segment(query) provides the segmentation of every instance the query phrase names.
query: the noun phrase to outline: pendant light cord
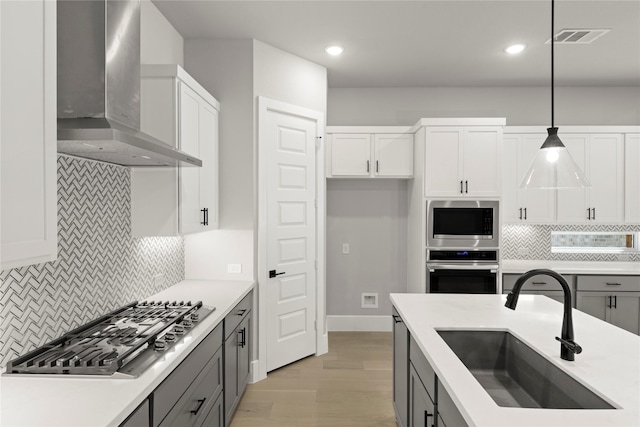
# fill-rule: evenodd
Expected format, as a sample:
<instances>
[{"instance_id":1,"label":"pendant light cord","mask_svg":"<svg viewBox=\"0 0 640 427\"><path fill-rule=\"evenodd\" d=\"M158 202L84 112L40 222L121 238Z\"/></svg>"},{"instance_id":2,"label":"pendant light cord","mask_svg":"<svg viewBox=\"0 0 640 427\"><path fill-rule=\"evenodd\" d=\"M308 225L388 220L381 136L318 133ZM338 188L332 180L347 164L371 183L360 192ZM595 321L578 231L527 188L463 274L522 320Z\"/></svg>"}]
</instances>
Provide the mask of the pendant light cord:
<instances>
[{"instance_id":1,"label":"pendant light cord","mask_svg":"<svg viewBox=\"0 0 640 427\"><path fill-rule=\"evenodd\" d=\"M551 63L551 128L555 127L554 124L554 8L555 10L554 4L554 0L552 0L551 3Z\"/></svg>"}]
</instances>

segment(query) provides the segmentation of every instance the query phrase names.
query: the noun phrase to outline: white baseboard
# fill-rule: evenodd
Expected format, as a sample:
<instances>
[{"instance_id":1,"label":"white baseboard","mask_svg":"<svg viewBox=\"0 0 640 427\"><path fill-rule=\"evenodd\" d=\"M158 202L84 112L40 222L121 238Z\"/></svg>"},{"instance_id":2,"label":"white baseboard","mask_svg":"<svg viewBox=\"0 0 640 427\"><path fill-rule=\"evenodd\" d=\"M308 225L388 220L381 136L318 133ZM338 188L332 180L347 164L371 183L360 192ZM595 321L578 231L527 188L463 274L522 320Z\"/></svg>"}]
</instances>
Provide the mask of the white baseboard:
<instances>
[{"instance_id":1,"label":"white baseboard","mask_svg":"<svg viewBox=\"0 0 640 427\"><path fill-rule=\"evenodd\" d=\"M255 383L262 380L266 378L266 372L264 373L260 372L259 361L257 360L253 360L255 361L251 361L250 370L250 376L249 383Z\"/></svg>"},{"instance_id":2,"label":"white baseboard","mask_svg":"<svg viewBox=\"0 0 640 427\"><path fill-rule=\"evenodd\" d=\"M391 316L379 315L375 316L371 315L327 315L327 321L328 331L367 331L392 332L392 323Z\"/></svg>"}]
</instances>

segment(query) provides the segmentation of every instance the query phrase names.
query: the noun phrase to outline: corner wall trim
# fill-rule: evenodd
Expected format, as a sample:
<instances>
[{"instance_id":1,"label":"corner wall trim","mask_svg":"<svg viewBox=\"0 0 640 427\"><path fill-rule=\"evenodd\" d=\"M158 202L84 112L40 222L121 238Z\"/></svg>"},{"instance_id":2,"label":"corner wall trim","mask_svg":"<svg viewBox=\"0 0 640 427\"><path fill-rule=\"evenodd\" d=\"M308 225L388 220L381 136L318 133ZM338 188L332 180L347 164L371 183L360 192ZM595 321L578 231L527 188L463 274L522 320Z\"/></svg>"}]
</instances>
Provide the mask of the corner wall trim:
<instances>
[{"instance_id":1,"label":"corner wall trim","mask_svg":"<svg viewBox=\"0 0 640 427\"><path fill-rule=\"evenodd\" d=\"M392 325L391 316L387 315L380 315L376 316L370 315L328 315L327 318L328 331L367 331L390 332L392 331Z\"/></svg>"}]
</instances>

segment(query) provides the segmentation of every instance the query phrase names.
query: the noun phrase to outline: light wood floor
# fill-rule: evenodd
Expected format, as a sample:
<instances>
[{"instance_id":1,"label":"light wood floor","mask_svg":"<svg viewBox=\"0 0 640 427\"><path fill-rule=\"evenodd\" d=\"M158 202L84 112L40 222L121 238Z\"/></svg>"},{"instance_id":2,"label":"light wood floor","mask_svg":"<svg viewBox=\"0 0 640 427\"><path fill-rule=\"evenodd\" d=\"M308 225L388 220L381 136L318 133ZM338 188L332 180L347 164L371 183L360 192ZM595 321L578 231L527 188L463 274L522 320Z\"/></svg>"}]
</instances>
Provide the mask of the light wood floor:
<instances>
[{"instance_id":1,"label":"light wood floor","mask_svg":"<svg viewBox=\"0 0 640 427\"><path fill-rule=\"evenodd\" d=\"M392 401L392 334L388 332L329 332L329 352L319 357L312 356L269 373L267 379L249 385L232 421L231 427L308 427L312 426L335 427L351 426L368 427L396 427Z\"/></svg>"}]
</instances>

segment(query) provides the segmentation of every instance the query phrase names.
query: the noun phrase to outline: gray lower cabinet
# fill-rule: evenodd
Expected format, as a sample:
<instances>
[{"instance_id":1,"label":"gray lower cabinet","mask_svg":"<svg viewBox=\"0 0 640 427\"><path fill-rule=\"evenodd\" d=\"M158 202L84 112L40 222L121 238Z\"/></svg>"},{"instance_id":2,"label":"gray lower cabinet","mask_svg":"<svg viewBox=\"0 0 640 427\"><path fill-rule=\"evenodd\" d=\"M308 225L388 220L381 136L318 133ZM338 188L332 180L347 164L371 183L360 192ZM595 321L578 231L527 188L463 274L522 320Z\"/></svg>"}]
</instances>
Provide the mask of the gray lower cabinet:
<instances>
[{"instance_id":1,"label":"gray lower cabinet","mask_svg":"<svg viewBox=\"0 0 640 427\"><path fill-rule=\"evenodd\" d=\"M537 275L530 278L526 281L521 290L521 294L544 295L563 303L564 301L564 294L560 284L554 279L550 277L541 275ZM516 281L522 275L518 274L503 274L502 279L503 277L503 293L507 293L512 290ZM575 275L562 275L569 285L572 292L572 306L576 307L575 286Z\"/></svg>"},{"instance_id":2,"label":"gray lower cabinet","mask_svg":"<svg viewBox=\"0 0 640 427\"><path fill-rule=\"evenodd\" d=\"M394 321L393 337L394 343L394 373L394 406L396 410L396 418L398 426L415 427L466 427L467 424L440 381L417 343L411 335L394 307L393 309ZM401 403L396 395L396 384L404 384L406 400ZM403 413L407 418L401 419ZM397 344L399 349L395 350Z\"/></svg>"},{"instance_id":3,"label":"gray lower cabinet","mask_svg":"<svg viewBox=\"0 0 640 427\"><path fill-rule=\"evenodd\" d=\"M145 401L123 422L119 427L149 427L150 423L150 410L149 399L145 399Z\"/></svg>"},{"instance_id":4,"label":"gray lower cabinet","mask_svg":"<svg viewBox=\"0 0 640 427\"><path fill-rule=\"evenodd\" d=\"M640 334L640 276L578 276L577 285L577 309L635 334Z\"/></svg>"},{"instance_id":5,"label":"gray lower cabinet","mask_svg":"<svg viewBox=\"0 0 640 427\"><path fill-rule=\"evenodd\" d=\"M250 292L225 318L187 357L119 427L221 427L228 426L249 381L251 354L250 349L252 292Z\"/></svg>"},{"instance_id":6,"label":"gray lower cabinet","mask_svg":"<svg viewBox=\"0 0 640 427\"><path fill-rule=\"evenodd\" d=\"M402 319L393 307L393 403L397 421L398 427L408 427L408 391L409 359L408 355L409 347L409 333L407 328Z\"/></svg>"},{"instance_id":7,"label":"gray lower cabinet","mask_svg":"<svg viewBox=\"0 0 640 427\"><path fill-rule=\"evenodd\" d=\"M252 293L249 293L225 319L225 328L224 361L225 365L224 388L224 403L225 425L229 425L239 402L245 390L248 383L250 370L250 341Z\"/></svg>"},{"instance_id":8,"label":"gray lower cabinet","mask_svg":"<svg viewBox=\"0 0 640 427\"><path fill-rule=\"evenodd\" d=\"M215 402L222 394L223 387L222 366L222 332L223 328L221 324L200 343L191 353L156 389L153 393L153 426L166 427L191 427L202 426Z\"/></svg>"}]
</instances>

